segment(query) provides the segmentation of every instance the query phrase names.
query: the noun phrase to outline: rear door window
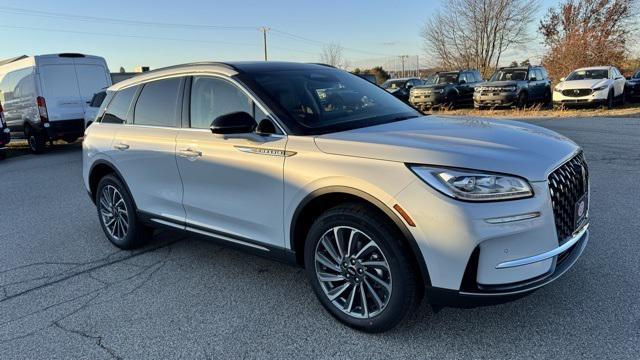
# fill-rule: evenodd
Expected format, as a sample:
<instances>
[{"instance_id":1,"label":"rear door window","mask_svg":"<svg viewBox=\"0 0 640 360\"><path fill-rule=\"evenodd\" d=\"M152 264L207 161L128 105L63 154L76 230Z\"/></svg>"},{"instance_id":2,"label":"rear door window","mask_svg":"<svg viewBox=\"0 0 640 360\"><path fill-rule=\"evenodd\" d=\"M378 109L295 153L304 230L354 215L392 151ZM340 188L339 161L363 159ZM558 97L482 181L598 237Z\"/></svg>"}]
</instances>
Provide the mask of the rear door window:
<instances>
[{"instance_id":1,"label":"rear door window","mask_svg":"<svg viewBox=\"0 0 640 360\"><path fill-rule=\"evenodd\" d=\"M171 79L158 80L145 84L137 101L134 112L134 124L139 125L170 127L178 127L178 111L182 98L180 90L181 88L182 78L169 78Z\"/></svg>"},{"instance_id":2,"label":"rear door window","mask_svg":"<svg viewBox=\"0 0 640 360\"><path fill-rule=\"evenodd\" d=\"M128 112L132 101L137 89L136 85L119 91L115 94L113 99L108 105L104 116L101 123L113 123L122 124L126 122Z\"/></svg>"},{"instance_id":3,"label":"rear door window","mask_svg":"<svg viewBox=\"0 0 640 360\"><path fill-rule=\"evenodd\" d=\"M45 98L58 98L79 97L80 95L76 73L74 65L45 65L40 67L40 73L41 81Z\"/></svg>"}]
</instances>

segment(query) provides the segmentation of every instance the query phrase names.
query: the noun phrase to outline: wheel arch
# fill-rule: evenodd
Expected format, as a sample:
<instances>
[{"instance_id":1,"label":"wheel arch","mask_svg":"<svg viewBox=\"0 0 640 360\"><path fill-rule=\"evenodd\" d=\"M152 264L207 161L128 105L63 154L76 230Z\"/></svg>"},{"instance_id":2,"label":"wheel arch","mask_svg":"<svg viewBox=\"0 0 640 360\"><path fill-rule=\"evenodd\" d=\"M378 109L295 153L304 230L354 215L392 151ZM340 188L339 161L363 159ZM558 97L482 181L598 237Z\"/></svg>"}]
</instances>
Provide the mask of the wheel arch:
<instances>
[{"instance_id":1,"label":"wheel arch","mask_svg":"<svg viewBox=\"0 0 640 360\"><path fill-rule=\"evenodd\" d=\"M405 224L397 214L380 200L365 192L354 188L342 186L332 186L315 190L306 196L298 205L292 217L289 232L291 249L295 252L296 260L299 265L304 265L304 248L307 232L316 216L330 208L345 202L360 202L370 206L391 220L399 232L403 235L402 239L410 252L409 256L413 260L423 284L431 286L430 278L427 267L417 242Z\"/></svg>"},{"instance_id":2,"label":"wheel arch","mask_svg":"<svg viewBox=\"0 0 640 360\"><path fill-rule=\"evenodd\" d=\"M105 176L110 174L114 174L124 185L127 191L130 195L136 209L137 207L135 200L132 193L122 175L114 164L106 160L101 159L93 163L89 171L88 179L89 185L89 191L91 195L91 199L95 202L97 187L101 179Z\"/></svg>"}]
</instances>

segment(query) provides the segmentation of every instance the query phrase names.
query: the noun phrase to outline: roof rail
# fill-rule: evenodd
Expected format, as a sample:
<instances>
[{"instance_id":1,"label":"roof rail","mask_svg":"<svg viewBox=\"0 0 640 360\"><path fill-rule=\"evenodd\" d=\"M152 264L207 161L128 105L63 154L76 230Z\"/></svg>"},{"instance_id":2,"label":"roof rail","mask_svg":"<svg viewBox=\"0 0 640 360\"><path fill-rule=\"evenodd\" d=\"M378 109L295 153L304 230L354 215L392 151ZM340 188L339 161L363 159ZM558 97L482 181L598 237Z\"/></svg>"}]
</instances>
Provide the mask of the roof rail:
<instances>
[{"instance_id":1,"label":"roof rail","mask_svg":"<svg viewBox=\"0 0 640 360\"><path fill-rule=\"evenodd\" d=\"M173 65L152 70L144 73L149 74L157 72L179 68L194 66L207 65L212 65L219 66L241 73L242 71L236 67L230 64L222 62L206 61L198 62L188 63Z\"/></svg>"}]
</instances>

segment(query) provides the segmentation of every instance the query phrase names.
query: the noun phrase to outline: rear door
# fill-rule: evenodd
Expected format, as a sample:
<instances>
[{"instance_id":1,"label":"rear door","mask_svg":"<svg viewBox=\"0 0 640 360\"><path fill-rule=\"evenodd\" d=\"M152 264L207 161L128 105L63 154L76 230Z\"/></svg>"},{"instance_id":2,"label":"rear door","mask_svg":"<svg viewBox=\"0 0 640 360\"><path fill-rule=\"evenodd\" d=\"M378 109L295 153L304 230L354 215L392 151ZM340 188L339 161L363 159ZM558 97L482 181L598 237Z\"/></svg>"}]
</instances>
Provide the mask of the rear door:
<instances>
[{"instance_id":1,"label":"rear door","mask_svg":"<svg viewBox=\"0 0 640 360\"><path fill-rule=\"evenodd\" d=\"M75 68L72 62L60 64L46 64L39 66L39 70L42 93L46 101L49 121L80 119L84 119L84 106L80 91Z\"/></svg>"},{"instance_id":2,"label":"rear door","mask_svg":"<svg viewBox=\"0 0 640 360\"><path fill-rule=\"evenodd\" d=\"M89 103L94 95L110 85L111 83L107 70L102 65L84 64L76 62L75 69L76 70L79 92L81 98L84 112L89 107Z\"/></svg>"},{"instance_id":3,"label":"rear door","mask_svg":"<svg viewBox=\"0 0 640 360\"><path fill-rule=\"evenodd\" d=\"M124 126L119 127L112 144L113 149L112 156L131 192L138 210L178 221L184 221L185 216L182 204L182 185L178 172L175 157L175 142L180 122L184 78L174 77L150 82L143 85Z\"/></svg>"}]
</instances>

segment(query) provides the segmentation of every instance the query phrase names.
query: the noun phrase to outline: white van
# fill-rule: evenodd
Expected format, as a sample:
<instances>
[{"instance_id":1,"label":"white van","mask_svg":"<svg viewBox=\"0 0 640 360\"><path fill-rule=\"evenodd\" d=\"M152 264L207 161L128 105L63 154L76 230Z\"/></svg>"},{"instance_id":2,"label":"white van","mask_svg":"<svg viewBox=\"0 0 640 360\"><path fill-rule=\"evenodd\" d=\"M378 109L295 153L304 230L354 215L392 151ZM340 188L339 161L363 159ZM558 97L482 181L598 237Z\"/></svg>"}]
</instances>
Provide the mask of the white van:
<instances>
[{"instance_id":1,"label":"white van","mask_svg":"<svg viewBox=\"0 0 640 360\"><path fill-rule=\"evenodd\" d=\"M12 132L24 135L32 151L38 153L43 151L47 141L61 139L71 143L83 135L85 113L94 94L111 85L111 77L105 60L101 57L71 53L64 53L17 58L0 64L0 101L4 107L5 120Z\"/></svg>"}]
</instances>

